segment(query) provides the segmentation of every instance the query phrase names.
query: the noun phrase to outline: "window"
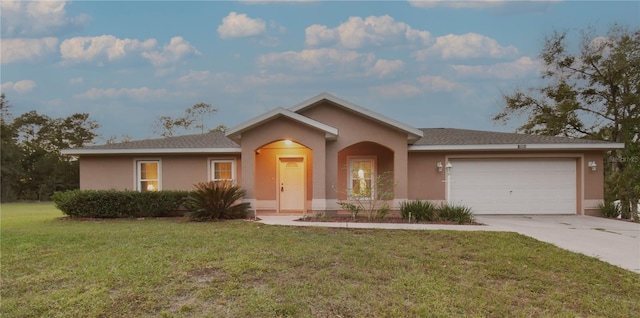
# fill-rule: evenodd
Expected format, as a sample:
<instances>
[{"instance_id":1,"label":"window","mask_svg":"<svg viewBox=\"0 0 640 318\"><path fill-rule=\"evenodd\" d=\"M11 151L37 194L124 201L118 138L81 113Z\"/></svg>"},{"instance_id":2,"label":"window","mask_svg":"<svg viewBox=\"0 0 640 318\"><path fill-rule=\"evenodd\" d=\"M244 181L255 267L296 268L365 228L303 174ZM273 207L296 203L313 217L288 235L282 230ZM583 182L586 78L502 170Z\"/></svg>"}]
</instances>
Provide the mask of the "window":
<instances>
[{"instance_id":1,"label":"window","mask_svg":"<svg viewBox=\"0 0 640 318\"><path fill-rule=\"evenodd\" d=\"M349 173L350 199L372 199L373 195L373 184L375 176L374 174L375 160L372 158L353 158L349 160L350 174Z\"/></svg>"},{"instance_id":2,"label":"window","mask_svg":"<svg viewBox=\"0 0 640 318\"><path fill-rule=\"evenodd\" d=\"M235 164L234 160L211 160L211 175L210 179L213 181L228 181L235 182Z\"/></svg>"},{"instance_id":3,"label":"window","mask_svg":"<svg viewBox=\"0 0 640 318\"><path fill-rule=\"evenodd\" d=\"M147 191L157 191L161 190L160 185L160 160L138 160L137 163L137 190L142 192Z\"/></svg>"}]
</instances>

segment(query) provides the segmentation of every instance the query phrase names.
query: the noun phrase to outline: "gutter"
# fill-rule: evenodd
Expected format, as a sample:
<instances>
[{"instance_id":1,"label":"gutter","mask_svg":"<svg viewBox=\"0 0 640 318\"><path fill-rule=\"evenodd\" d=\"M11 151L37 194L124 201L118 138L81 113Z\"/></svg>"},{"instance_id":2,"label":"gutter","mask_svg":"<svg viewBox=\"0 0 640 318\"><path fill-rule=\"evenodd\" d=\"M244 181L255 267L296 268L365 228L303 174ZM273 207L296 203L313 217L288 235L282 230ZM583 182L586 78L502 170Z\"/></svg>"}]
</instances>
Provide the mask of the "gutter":
<instances>
[{"instance_id":1,"label":"gutter","mask_svg":"<svg viewBox=\"0 0 640 318\"><path fill-rule=\"evenodd\" d=\"M224 153L241 154L241 148L164 148L142 149L81 149L65 149L61 151L62 154L67 155L90 155L109 154L113 155L120 154L199 154L204 153L213 154Z\"/></svg>"},{"instance_id":2,"label":"gutter","mask_svg":"<svg viewBox=\"0 0 640 318\"><path fill-rule=\"evenodd\" d=\"M624 148L624 143L596 143L592 144L568 143L563 143L559 144L493 144L459 145L409 145L408 150L413 152L422 151L493 151L516 150L524 151L529 150L599 150L622 149Z\"/></svg>"}]
</instances>

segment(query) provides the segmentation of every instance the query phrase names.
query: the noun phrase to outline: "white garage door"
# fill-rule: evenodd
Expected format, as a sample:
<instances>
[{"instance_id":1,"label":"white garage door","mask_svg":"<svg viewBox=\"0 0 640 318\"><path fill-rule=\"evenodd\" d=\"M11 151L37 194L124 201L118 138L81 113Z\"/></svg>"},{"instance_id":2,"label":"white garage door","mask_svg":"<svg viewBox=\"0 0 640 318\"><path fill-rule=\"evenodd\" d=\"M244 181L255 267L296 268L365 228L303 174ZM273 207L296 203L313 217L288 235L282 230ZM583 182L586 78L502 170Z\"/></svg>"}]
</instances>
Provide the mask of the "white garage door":
<instances>
[{"instance_id":1,"label":"white garage door","mask_svg":"<svg viewBox=\"0 0 640 318\"><path fill-rule=\"evenodd\" d=\"M473 159L453 159L449 161L452 166L449 173L448 196L450 202L463 204L471 207L475 214L576 214L576 159L512 159L477 160Z\"/></svg>"}]
</instances>

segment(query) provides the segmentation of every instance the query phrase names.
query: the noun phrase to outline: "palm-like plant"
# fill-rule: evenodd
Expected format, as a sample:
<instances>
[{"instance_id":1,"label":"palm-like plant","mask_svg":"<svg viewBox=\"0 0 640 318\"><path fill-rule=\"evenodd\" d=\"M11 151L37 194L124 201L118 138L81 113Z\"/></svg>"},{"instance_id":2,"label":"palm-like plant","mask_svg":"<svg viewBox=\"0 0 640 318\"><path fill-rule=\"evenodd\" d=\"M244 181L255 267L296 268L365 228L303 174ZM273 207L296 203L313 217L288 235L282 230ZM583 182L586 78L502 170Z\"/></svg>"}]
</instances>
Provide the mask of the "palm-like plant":
<instances>
[{"instance_id":1,"label":"palm-like plant","mask_svg":"<svg viewBox=\"0 0 640 318\"><path fill-rule=\"evenodd\" d=\"M246 217L250 204L239 202L247 192L229 181L210 181L199 183L194 185L194 189L186 199L186 205L189 211L186 215L193 220L203 221L207 220L234 219L242 218Z\"/></svg>"}]
</instances>

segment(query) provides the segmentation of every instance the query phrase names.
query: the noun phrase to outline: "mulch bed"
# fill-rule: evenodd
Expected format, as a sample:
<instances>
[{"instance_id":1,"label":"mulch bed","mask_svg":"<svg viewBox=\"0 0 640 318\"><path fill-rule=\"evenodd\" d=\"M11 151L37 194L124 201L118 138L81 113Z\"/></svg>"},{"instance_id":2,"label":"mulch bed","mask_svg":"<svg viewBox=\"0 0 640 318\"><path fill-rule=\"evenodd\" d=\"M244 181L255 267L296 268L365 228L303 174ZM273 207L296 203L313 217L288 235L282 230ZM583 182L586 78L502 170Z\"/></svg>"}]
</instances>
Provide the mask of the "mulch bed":
<instances>
[{"instance_id":1,"label":"mulch bed","mask_svg":"<svg viewBox=\"0 0 640 318\"><path fill-rule=\"evenodd\" d=\"M327 222L350 223L375 223L408 224L430 224L453 225L460 225L456 222L448 221L435 221L429 222L425 221L417 222L413 219L410 223L409 220L398 217L388 217L383 219L377 218L369 219L365 217L360 217L354 218L347 216L335 216L331 217L309 217L297 219L296 221L303 222ZM474 222L469 224L462 224L465 225L485 225L481 223Z\"/></svg>"}]
</instances>

